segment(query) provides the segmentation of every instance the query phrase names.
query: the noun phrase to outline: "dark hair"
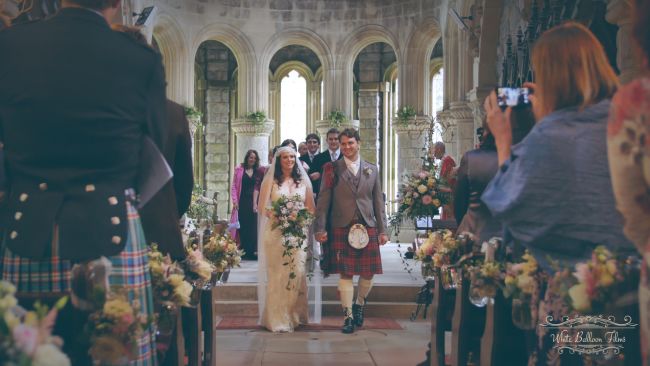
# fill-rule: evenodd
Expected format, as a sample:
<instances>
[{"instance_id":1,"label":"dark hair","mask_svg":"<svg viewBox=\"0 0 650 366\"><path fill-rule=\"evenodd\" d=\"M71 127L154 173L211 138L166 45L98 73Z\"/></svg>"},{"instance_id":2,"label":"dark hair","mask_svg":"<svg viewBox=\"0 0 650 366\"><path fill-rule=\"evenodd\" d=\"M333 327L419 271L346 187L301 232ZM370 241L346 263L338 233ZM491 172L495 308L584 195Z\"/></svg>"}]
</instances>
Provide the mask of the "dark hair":
<instances>
[{"instance_id":1,"label":"dark hair","mask_svg":"<svg viewBox=\"0 0 650 366\"><path fill-rule=\"evenodd\" d=\"M253 149L251 149L246 152L242 165L243 168L247 168L248 160L248 159L251 154L255 154L255 162L253 168L255 170L259 167L260 161L259 155L257 151Z\"/></svg>"},{"instance_id":2,"label":"dark hair","mask_svg":"<svg viewBox=\"0 0 650 366\"><path fill-rule=\"evenodd\" d=\"M281 143L280 147L282 147L292 145L295 151L296 150L297 152L297 146L296 142L292 139L286 139Z\"/></svg>"},{"instance_id":3,"label":"dark hair","mask_svg":"<svg viewBox=\"0 0 650 366\"><path fill-rule=\"evenodd\" d=\"M275 158L280 160L276 161L275 164L274 178L277 183L280 184L283 182L283 174L281 164L281 154L275 157ZM291 176L297 187L301 180L301 176L299 171L298 164L299 162L296 154L292 154L295 160L295 163L292 169Z\"/></svg>"},{"instance_id":4,"label":"dark hair","mask_svg":"<svg viewBox=\"0 0 650 366\"><path fill-rule=\"evenodd\" d=\"M478 139L479 141L479 149L484 150L488 150L497 151L497 145L495 140L494 142L494 137L490 128L487 123L487 116L483 116L483 122L481 125L481 127L476 129L476 133L478 134L478 131L481 130L481 133Z\"/></svg>"},{"instance_id":5,"label":"dark hair","mask_svg":"<svg viewBox=\"0 0 650 366\"><path fill-rule=\"evenodd\" d=\"M309 133L306 137L305 141L307 142L311 139L313 139L317 140L319 144L321 143L320 138L317 134L313 133Z\"/></svg>"},{"instance_id":6,"label":"dark hair","mask_svg":"<svg viewBox=\"0 0 650 366\"><path fill-rule=\"evenodd\" d=\"M346 129L339 133L339 141L343 135L349 138L355 138L357 142L361 141L360 136L358 131L352 128L346 128Z\"/></svg>"},{"instance_id":7,"label":"dark hair","mask_svg":"<svg viewBox=\"0 0 650 366\"><path fill-rule=\"evenodd\" d=\"M340 132L337 128L331 128L327 131L326 136L329 136L331 134L336 134L338 137Z\"/></svg>"},{"instance_id":8,"label":"dark hair","mask_svg":"<svg viewBox=\"0 0 650 366\"><path fill-rule=\"evenodd\" d=\"M633 36L639 45L641 50L649 63L650 61L650 30L648 26L650 22L650 0L635 0L634 5L633 15L634 20L633 27Z\"/></svg>"},{"instance_id":9,"label":"dark hair","mask_svg":"<svg viewBox=\"0 0 650 366\"><path fill-rule=\"evenodd\" d=\"M69 2L85 8L88 8L96 10L103 10L113 6L118 0L68 0Z\"/></svg>"}]
</instances>

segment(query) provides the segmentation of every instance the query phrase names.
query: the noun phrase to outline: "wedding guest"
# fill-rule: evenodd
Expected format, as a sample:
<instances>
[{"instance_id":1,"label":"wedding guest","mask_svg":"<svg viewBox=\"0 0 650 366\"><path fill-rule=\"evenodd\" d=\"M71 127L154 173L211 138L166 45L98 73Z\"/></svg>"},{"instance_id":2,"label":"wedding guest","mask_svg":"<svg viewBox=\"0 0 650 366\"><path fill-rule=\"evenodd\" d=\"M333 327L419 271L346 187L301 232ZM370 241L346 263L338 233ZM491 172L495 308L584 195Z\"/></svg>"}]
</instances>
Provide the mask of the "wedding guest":
<instances>
[{"instance_id":1,"label":"wedding guest","mask_svg":"<svg viewBox=\"0 0 650 366\"><path fill-rule=\"evenodd\" d=\"M306 174L309 174L309 179L314 190L314 195L317 195L320 188L320 168L316 162L316 157L320 151L320 137L314 133L309 133L305 139L307 142L307 153L300 156L300 160L306 163L310 167Z\"/></svg>"},{"instance_id":2,"label":"wedding guest","mask_svg":"<svg viewBox=\"0 0 650 366\"><path fill-rule=\"evenodd\" d=\"M307 146L306 142L300 142L298 146L298 153L302 158L302 156L307 154L308 152Z\"/></svg>"},{"instance_id":3,"label":"wedding guest","mask_svg":"<svg viewBox=\"0 0 650 366\"><path fill-rule=\"evenodd\" d=\"M640 322L642 356L644 365L650 365L650 268L650 185L650 152L648 148L648 136L650 125L650 76L650 39L650 0L635 0L633 35L643 57L644 70L646 75L635 80L620 89L613 98L607 134L609 164L617 209L624 217L624 234L632 241L643 258L641 269L641 280L639 288Z\"/></svg>"},{"instance_id":4,"label":"wedding guest","mask_svg":"<svg viewBox=\"0 0 650 366\"><path fill-rule=\"evenodd\" d=\"M453 158L446 154L446 149L445 144L441 141L437 141L432 147L431 155L440 161L440 173L439 178L444 179L452 191L454 190L456 182L456 172L455 170L456 164ZM453 207L451 204L443 205L441 219L445 220L454 218Z\"/></svg>"},{"instance_id":5,"label":"wedding guest","mask_svg":"<svg viewBox=\"0 0 650 366\"><path fill-rule=\"evenodd\" d=\"M469 232L475 235L481 243L495 236L501 236L502 232L501 224L491 214L481 199L481 195L490 181L498 171L497 149L490 129L487 125L487 121L483 120L483 127L479 128L481 135L479 139L480 143L477 149L466 152L460 162L454 195L454 212L458 226L458 233ZM512 127L513 145L519 143L535 124L535 120L529 107L520 107L513 109Z\"/></svg>"},{"instance_id":6,"label":"wedding guest","mask_svg":"<svg viewBox=\"0 0 650 366\"><path fill-rule=\"evenodd\" d=\"M121 10L121 1L89 0L64 0L60 11L51 18L10 28L0 32L0 70L12 70L0 73L0 104L1 128L9 179L8 214L3 225L7 230L0 251L0 277L15 284L21 300L35 299L46 300L70 294L72 264L107 257L113 265L107 280L112 287L121 289L132 303L139 304L140 315L153 317L152 297L146 245L135 204L135 186L142 141L148 135L161 150L166 142L167 127L164 71L160 55L123 34L110 30L109 23ZM57 320L67 332L64 348L75 366L92 364L80 352L79 335L83 322L65 321ZM153 328L146 328L137 340L133 364L156 365Z\"/></svg>"},{"instance_id":7,"label":"wedding guest","mask_svg":"<svg viewBox=\"0 0 650 366\"><path fill-rule=\"evenodd\" d=\"M543 268L550 270L547 256L569 264L590 258L594 247L602 244L616 251L628 251L632 245L622 234L622 218L618 212L612 212L615 203L606 158L606 129L610 100L618 85L616 74L609 64L602 45L587 28L577 23L569 22L547 30L535 43L532 54L532 66L537 84L524 84L532 89L531 102L537 123L521 143L512 147L511 108L500 110L494 91L485 102L488 125L495 139L498 156L499 170L484 192L481 198L494 216L501 221L506 230L506 240L528 248Z\"/></svg>"},{"instance_id":8,"label":"wedding guest","mask_svg":"<svg viewBox=\"0 0 650 366\"><path fill-rule=\"evenodd\" d=\"M310 164L310 178L315 177L314 173L318 173L318 182L314 186L319 188L319 190L314 192L320 192L320 185L321 181L323 168L326 163L330 162L334 162L338 160L343 159L343 155L341 154L339 140L339 130L335 128L330 128L327 133L326 136L328 148L314 157L312 166Z\"/></svg>"},{"instance_id":9,"label":"wedding guest","mask_svg":"<svg viewBox=\"0 0 650 366\"><path fill-rule=\"evenodd\" d=\"M234 173L234 177L231 189L231 197L233 204L230 223L232 228L230 232L231 237L236 238L240 244L240 248L245 251L244 259L257 259L257 207L260 184L263 177L262 173L259 169L259 157L257 151L252 149L247 151L243 162L237 166Z\"/></svg>"}]
</instances>

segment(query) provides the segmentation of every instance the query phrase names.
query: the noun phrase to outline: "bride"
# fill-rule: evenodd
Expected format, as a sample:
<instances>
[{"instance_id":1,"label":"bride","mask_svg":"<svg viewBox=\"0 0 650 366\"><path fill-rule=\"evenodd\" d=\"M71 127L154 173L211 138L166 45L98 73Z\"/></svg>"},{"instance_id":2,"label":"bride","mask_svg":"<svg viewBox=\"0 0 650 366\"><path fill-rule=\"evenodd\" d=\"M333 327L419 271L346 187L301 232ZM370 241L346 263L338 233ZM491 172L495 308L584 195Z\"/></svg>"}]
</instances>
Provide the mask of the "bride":
<instances>
[{"instance_id":1,"label":"bride","mask_svg":"<svg viewBox=\"0 0 650 366\"><path fill-rule=\"evenodd\" d=\"M287 261L283 256L284 249L280 229L272 229L273 223L273 213L270 209L271 203L284 196L292 196L299 195L304 201L305 206L309 212L314 213L315 207L311 183L301 164L297 164L297 152L292 148L288 146L279 148L276 153L272 164L267 171L261 186L259 205L260 215L260 231L258 257L259 272L258 287L258 301L260 305L260 324L272 332L292 332L297 326L308 322L308 312L306 266L306 252L301 249L294 250L293 255L296 265L293 271L296 277L291 280L296 285L287 290L290 271L290 266L283 264Z\"/></svg>"}]
</instances>

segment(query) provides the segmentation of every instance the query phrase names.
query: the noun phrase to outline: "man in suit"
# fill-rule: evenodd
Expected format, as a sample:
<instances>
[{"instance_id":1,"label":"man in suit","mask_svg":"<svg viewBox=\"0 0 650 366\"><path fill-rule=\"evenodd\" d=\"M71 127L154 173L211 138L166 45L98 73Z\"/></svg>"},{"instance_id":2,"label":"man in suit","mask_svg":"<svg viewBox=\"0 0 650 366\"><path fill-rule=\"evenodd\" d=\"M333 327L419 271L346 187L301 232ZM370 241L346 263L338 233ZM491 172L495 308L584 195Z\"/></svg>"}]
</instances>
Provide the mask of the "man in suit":
<instances>
[{"instance_id":1,"label":"man in suit","mask_svg":"<svg viewBox=\"0 0 650 366\"><path fill-rule=\"evenodd\" d=\"M310 178L312 185L313 191L316 197L319 190L318 184L320 179L320 173L319 169L315 166L315 158L319 152L320 148L320 137L314 133L309 133L306 138L307 154L301 154L299 159L304 162L309 166L308 174Z\"/></svg>"},{"instance_id":2,"label":"man in suit","mask_svg":"<svg viewBox=\"0 0 650 366\"><path fill-rule=\"evenodd\" d=\"M315 226L316 240L322 243L327 252L324 270L326 274L339 273L340 277L338 288L345 315L342 333L353 333L356 326L363 326L364 306L372 285L373 275L382 273L382 267L379 247L388 241L385 207L377 166L363 160L360 155L360 137L358 131L346 128L339 136L341 149L344 159L328 163L324 166L321 188L317 203ZM362 236L367 234L366 246L358 249L352 246L349 235L351 231ZM359 275L358 294L354 306L352 303L354 290L352 281L354 275Z\"/></svg>"},{"instance_id":3,"label":"man in suit","mask_svg":"<svg viewBox=\"0 0 650 366\"><path fill-rule=\"evenodd\" d=\"M323 168L326 163L336 161L343 158L343 156L340 151L339 138L339 130L335 128L331 128L326 134L328 149L315 156L313 160L313 169L310 164L310 172L312 172L310 176L314 190L314 192L320 192L321 179Z\"/></svg>"},{"instance_id":4,"label":"man in suit","mask_svg":"<svg viewBox=\"0 0 650 366\"><path fill-rule=\"evenodd\" d=\"M186 256L179 225L179 219L187 210L190 204L193 185L193 175L191 149L192 145L189 129L189 123L185 115L184 107L170 100L167 100L167 113L169 124L169 128L167 140L163 147L162 152L173 173L173 177L140 211L143 228L148 243L157 243L160 251L164 254L169 254L174 259L181 260Z\"/></svg>"}]
</instances>

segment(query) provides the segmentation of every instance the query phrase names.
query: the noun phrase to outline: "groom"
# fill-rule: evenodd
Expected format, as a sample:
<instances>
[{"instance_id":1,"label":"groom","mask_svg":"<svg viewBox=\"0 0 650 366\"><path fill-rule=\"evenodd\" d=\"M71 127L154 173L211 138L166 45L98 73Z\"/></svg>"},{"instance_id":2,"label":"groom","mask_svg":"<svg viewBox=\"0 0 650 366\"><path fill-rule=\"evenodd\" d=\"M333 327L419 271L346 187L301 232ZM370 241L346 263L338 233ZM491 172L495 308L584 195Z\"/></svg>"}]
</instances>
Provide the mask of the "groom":
<instances>
[{"instance_id":1,"label":"groom","mask_svg":"<svg viewBox=\"0 0 650 366\"><path fill-rule=\"evenodd\" d=\"M345 315L342 333L353 333L355 328L363 325L364 306L372 285L373 275L382 273L382 267L379 247L387 242L385 206L377 166L362 160L359 153L360 147L360 138L357 130L347 129L339 134L340 146L344 159L328 163L323 168L323 175L317 205L314 228L316 240L322 243L325 251L323 267L325 274L340 273L338 289ZM367 232L367 245L360 250L350 246L349 235L351 229L361 237ZM353 305L353 275L359 275L358 292L355 304ZM365 241L352 239L354 243Z\"/></svg>"}]
</instances>

